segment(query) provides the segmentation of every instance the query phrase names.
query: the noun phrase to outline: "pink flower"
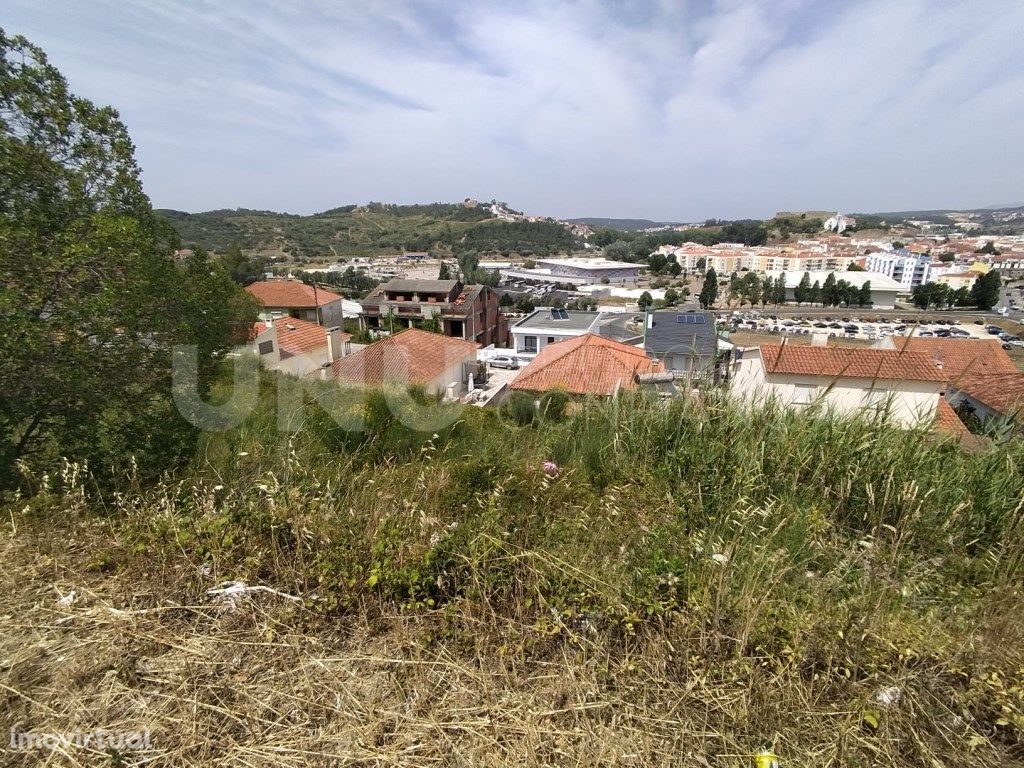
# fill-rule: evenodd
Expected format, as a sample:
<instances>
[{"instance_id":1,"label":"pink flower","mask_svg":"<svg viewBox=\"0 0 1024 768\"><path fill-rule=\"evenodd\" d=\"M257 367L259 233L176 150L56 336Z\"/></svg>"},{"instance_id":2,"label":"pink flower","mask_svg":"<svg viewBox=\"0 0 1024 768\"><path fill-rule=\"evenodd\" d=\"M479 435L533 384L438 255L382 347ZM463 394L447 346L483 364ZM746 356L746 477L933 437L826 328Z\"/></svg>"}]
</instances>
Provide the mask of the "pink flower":
<instances>
[{"instance_id":1,"label":"pink flower","mask_svg":"<svg viewBox=\"0 0 1024 768\"><path fill-rule=\"evenodd\" d=\"M544 471L548 476L555 477L560 473L560 469L557 464L551 461L544 461L542 466Z\"/></svg>"}]
</instances>

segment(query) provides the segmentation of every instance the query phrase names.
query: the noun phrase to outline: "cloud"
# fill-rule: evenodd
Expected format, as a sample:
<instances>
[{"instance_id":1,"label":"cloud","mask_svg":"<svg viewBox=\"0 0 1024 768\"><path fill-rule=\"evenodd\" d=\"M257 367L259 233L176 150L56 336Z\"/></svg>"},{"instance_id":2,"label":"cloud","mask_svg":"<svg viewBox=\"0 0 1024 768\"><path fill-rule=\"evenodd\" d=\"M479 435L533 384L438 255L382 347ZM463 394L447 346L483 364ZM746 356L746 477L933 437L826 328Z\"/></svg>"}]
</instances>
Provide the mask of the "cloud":
<instances>
[{"instance_id":1,"label":"cloud","mask_svg":"<svg viewBox=\"0 0 1024 768\"><path fill-rule=\"evenodd\" d=\"M1018 197L1024 153L1018 127L1024 117L1024 55L1014 36L1024 24L1024 6L1015 0L827 3L804 0L644 2L488 3L383 1L365 8L355 3L188 2L100 0L89 5L65 3L59 15L28 0L15 0L4 23L43 46L79 94L119 108L137 144L148 190L156 205L194 210L239 206L308 212L371 199L404 202L498 197L531 212L559 215L642 216L672 220L769 215L777 209L834 208L853 211L972 205Z\"/></svg>"}]
</instances>

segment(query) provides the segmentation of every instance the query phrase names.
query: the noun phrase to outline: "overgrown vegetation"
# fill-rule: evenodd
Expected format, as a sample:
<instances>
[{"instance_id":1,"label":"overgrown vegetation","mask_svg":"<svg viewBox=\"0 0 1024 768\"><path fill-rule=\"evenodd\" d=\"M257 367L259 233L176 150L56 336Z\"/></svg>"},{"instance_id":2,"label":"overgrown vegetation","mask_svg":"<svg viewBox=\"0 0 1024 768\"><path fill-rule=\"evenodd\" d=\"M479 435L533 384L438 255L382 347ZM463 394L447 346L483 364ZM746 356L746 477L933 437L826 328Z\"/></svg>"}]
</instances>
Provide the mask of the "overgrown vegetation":
<instances>
[{"instance_id":1,"label":"overgrown vegetation","mask_svg":"<svg viewBox=\"0 0 1024 768\"><path fill-rule=\"evenodd\" d=\"M184 739L182 729L215 735L231 725L217 713L273 722L289 711L290 750L319 765L332 755L410 765L471 759L495 762L596 762L630 752L636 764L668 764L689 751L711 766L752 765L751 754L768 746L793 765L1007 765L1020 758L1024 681L1020 623L1024 444L1017 440L974 454L928 434L810 412L738 409L713 393L664 404L636 396L566 408L509 405L507 413L437 405L420 393L381 392L306 399L304 426L292 435L277 432L277 379L266 379L257 411L237 429L207 437L191 473L100 501L70 469L6 511L22 542L60 526L74 535L45 545L60 565L60 590L90 586L91 603L65 609L76 625L108 602L120 610L117 584L132 584L133 607L199 606L165 614L109 613L109 665L127 656L140 672L116 673L124 696L151 703L145 716L174 765L186 765L207 743ZM104 694L61 682L40 689L29 664L7 694L6 707L27 729L51 722L70 697ZM228 626L235 635L219 658L246 643L233 684L221 687L204 672L178 679L173 665L196 663L178 648L208 647ZM260 764L290 765L260 725L217 745L209 764L230 764L243 754L260 754ZM234 610L209 607L203 591L229 579L267 586L301 601L256 595ZM373 679L387 705L358 717L349 693L363 674ZM344 679L330 669L285 683L281 655L302 670L320 659L347 659ZM463 693L456 701L442 695L445 668ZM146 624L138 635L114 629L128 619ZM364 426L363 432L343 430L330 414ZM354 722L375 723L382 731L370 736ZM267 690L265 670L282 669ZM11 544L5 557L28 557Z\"/></svg>"},{"instance_id":2,"label":"overgrown vegetation","mask_svg":"<svg viewBox=\"0 0 1024 768\"><path fill-rule=\"evenodd\" d=\"M310 216L303 216L241 209L212 211L194 214L169 210L158 211L179 233L184 243L223 253L236 243L249 252L277 253L299 261L331 260L382 253L423 252L432 251L449 255L466 251L534 253L542 255L573 248L577 243L568 230L554 222L498 221L493 219L486 204L443 204L398 206L372 203L365 206L347 206Z\"/></svg>"}]
</instances>

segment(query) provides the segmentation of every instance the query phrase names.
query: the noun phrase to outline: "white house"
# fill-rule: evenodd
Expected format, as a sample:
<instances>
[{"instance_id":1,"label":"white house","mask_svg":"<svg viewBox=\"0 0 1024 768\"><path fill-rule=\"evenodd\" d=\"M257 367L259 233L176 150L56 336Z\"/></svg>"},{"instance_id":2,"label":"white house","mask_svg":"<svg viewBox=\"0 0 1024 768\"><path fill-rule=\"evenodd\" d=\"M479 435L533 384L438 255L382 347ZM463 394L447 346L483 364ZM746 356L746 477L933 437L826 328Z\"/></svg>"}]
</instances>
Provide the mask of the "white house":
<instances>
[{"instance_id":1,"label":"white house","mask_svg":"<svg viewBox=\"0 0 1024 768\"><path fill-rule=\"evenodd\" d=\"M320 287L289 278L274 278L249 284L245 289L262 305L259 315L260 320L272 320L283 317L288 317L322 323L328 326L343 325L345 319L354 319L358 316L359 304L344 299L341 295Z\"/></svg>"},{"instance_id":2,"label":"white house","mask_svg":"<svg viewBox=\"0 0 1024 768\"><path fill-rule=\"evenodd\" d=\"M254 329L256 334L253 345L265 368L301 377L318 370L351 352L351 336L337 327L325 328L311 322L288 317L257 323Z\"/></svg>"},{"instance_id":3,"label":"white house","mask_svg":"<svg viewBox=\"0 0 1024 768\"><path fill-rule=\"evenodd\" d=\"M785 344L759 346L738 351L731 376L731 391L745 402L759 403L774 399L787 407L806 408L815 405L843 414L866 413L887 407L890 419L901 427L934 422L946 377L939 362L927 353L877 349L852 349Z\"/></svg>"},{"instance_id":4,"label":"white house","mask_svg":"<svg viewBox=\"0 0 1024 768\"><path fill-rule=\"evenodd\" d=\"M589 333L598 333L598 326L603 313L599 312L568 310L542 306L509 328L513 338L513 346L517 354L528 355L537 355L545 346Z\"/></svg>"},{"instance_id":5,"label":"white house","mask_svg":"<svg viewBox=\"0 0 1024 768\"><path fill-rule=\"evenodd\" d=\"M411 328L389 336L349 355L334 361L325 376L345 385L366 386L396 385L401 386L422 385L427 393L456 397L465 392L469 377L477 370L476 364L478 343L449 337L436 333Z\"/></svg>"}]
</instances>

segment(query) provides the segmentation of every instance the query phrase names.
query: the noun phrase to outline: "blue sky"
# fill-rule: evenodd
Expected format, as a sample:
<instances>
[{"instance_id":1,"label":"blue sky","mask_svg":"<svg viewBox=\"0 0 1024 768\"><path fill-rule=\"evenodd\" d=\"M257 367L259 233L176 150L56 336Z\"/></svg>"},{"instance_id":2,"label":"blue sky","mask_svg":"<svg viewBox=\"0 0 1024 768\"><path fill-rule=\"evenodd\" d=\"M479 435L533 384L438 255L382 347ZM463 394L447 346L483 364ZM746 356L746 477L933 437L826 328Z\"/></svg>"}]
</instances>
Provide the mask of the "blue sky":
<instances>
[{"instance_id":1,"label":"blue sky","mask_svg":"<svg viewBox=\"0 0 1024 768\"><path fill-rule=\"evenodd\" d=\"M581 2L309 2L118 0L7 0L0 25L41 45L80 95L118 108L135 141L147 191L156 206L194 211L236 206L306 213L363 201L420 202L499 198L530 213L560 216L630 216L672 220L772 215L776 210L819 209L870 211L1024 203L1024 2L1017 0L723 1Z\"/></svg>"}]
</instances>

